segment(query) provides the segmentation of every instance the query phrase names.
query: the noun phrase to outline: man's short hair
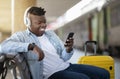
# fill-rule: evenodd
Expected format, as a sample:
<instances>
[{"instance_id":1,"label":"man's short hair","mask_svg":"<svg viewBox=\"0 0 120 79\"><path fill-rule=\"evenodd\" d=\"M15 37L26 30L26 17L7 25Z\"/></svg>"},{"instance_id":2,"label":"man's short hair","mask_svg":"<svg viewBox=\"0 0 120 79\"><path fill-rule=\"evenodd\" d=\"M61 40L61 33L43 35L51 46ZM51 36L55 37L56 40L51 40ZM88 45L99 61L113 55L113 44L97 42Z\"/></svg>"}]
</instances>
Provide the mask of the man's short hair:
<instances>
[{"instance_id":1,"label":"man's short hair","mask_svg":"<svg viewBox=\"0 0 120 79\"><path fill-rule=\"evenodd\" d=\"M46 11L45 12L44 8L40 7L32 7L26 12L34 15L42 16L40 15L45 15Z\"/></svg>"}]
</instances>

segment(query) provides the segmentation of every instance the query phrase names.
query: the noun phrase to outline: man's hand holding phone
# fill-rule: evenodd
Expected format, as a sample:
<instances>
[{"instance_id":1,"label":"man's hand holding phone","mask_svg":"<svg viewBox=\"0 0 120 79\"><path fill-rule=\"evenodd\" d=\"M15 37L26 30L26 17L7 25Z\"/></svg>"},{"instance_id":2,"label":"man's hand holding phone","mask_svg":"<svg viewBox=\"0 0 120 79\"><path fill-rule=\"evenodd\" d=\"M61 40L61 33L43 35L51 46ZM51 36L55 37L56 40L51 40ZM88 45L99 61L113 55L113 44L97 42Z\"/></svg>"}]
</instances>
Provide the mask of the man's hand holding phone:
<instances>
[{"instance_id":1,"label":"man's hand holding phone","mask_svg":"<svg viewBox=\"0 0 120 79\"><path fill-rule=\"evenodd\" d=\"M71 31L68 35L68 36L65 43L66 50L69 54L73 49L74 40L73 37L74 33L72 32Z\"/></svg>"}]
</instances>

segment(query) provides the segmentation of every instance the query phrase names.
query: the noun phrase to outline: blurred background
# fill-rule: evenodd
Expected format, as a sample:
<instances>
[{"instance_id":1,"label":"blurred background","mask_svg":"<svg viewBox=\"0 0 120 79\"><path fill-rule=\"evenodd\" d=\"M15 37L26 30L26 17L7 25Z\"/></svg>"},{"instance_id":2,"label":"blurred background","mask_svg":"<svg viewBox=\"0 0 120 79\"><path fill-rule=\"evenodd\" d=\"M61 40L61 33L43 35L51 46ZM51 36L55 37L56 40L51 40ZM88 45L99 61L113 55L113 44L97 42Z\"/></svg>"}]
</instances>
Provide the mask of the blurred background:
<instances>
[{"instance_id":1,"label":"blurred background","mask_svg":"<svg viewBox=\"0 0 120 79\"><path fill-rule=\"evenodd\" d=\"M19 31L27 29L23 22L24 11L25 11L27 7L32 6L40 6L44 7L47 12L46 15L48 27L48 29L56 30L55 31L60 37L64 42L66 38L66 36L70 31L75 32L75 37L74 35L75 41L74 47L79 48L77 49L82 49L83 47L84 42L88 40L94 40L98 42L98 51L99 53L103 53L103 51L109 51L108 55L109 54L113 56L120 56L119 51L120 53L120 35L120 15L119 17L120 11L120 1L118 0L59 0L61 1L57 0L0 0L0 42L1 42L8 37L13 33Z\"/></svg>"},{"instance_id":2,"label":"blurred background","mask_svg":"<svg viewBox=\"0 0 120 79\"><path fill-rule=\"evenodd\" d=\"M18 31L21 31L26 29L26 27L24 24L23 20L24 12L27 8L27 7L34 6L39 6L43 7L47 11L46 15L47 21L48 26L47 29L52 30L54 30L59 37L64 41L65 41L67 36L69 32L73 32L75 33L74 40L75 41L74 46L75 48L80 50L83 51L83 46L86 40L93 40L98 42L98 46L97 53L104 55L106 54L119 59L117 59L117 64L119 63L118 61L120 58L120 13L120 0L0 0L0 43L7 38L12 34ZM88 52L93 52L93 50L90 45L89 48ZM116 79L120 79L120 77L117 75ZM120 70L120 68L117 66L119 70Z\"/></svg>"}]
</instances>

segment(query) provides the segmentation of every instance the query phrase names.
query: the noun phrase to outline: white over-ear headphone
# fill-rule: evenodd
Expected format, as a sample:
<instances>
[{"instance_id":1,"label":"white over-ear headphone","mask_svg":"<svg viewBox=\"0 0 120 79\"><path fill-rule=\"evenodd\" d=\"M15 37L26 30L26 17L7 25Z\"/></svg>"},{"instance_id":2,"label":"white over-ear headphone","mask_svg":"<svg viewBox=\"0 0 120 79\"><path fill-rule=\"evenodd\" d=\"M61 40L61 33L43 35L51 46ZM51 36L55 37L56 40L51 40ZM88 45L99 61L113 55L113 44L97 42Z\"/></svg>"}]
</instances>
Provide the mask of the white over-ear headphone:
<instances>
[{"instance_id":1,"label":"white over-ear headphone","mask_svg":"<svg viewBox=\"0 0 120 79\"><path fill-rule=\"evenodd\" d=\"M29 15L28 10L32 7L28 7L25 12L24 15L24 24L28 27L32 26L31 25L31 22L29 18Z\"/></svg>"}]
</instances>

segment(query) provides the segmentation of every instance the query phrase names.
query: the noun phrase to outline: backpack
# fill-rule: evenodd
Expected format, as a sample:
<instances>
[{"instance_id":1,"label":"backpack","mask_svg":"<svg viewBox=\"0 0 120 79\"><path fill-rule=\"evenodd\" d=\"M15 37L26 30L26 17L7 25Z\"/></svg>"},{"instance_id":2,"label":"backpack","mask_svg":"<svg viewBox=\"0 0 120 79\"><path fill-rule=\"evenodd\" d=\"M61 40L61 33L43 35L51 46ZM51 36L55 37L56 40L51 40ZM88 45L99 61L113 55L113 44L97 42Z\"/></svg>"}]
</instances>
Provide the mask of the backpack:
<instances>
[{"instance_id":1,"label":"backpack","mask_svg":"<svg viewBox=\"0 0 120 79\"><path fill-rule=\"evenodd\" d=\"M7 73L7 69L5 59L5 55L4 54L0 54L0 77L1 79L5 79Z\"/></svg>"},{"instance_id":2,"label":"backpack","mask_svg":"<svg viewBox=\"0 0 120 79\"><path fill-rule=\"evenodd\" d=\"M4 69L3 67L4 63L5 62L0 62L0 75L3 73Z\"/></svg>"},{"instance_id":3,"label":"backpack","mask_svg":"<svg viewBox=\"0 0 120 79\"><path fill-rule=\"evenodd\" d=\"M13 77L14 79L18 79L16 72L16 69L15 68L17 67L20 74L17 75L21 77L21 79L33 79L32 76L29 66L28 61L27 63L27 59L24 53L22 52L20 53L14 55L10 54L12 55L8 54L0 54L0 79L5 79L7 74L7 71L10 69L14 70L13 71Z\"/></svg>"}]
</instances>

